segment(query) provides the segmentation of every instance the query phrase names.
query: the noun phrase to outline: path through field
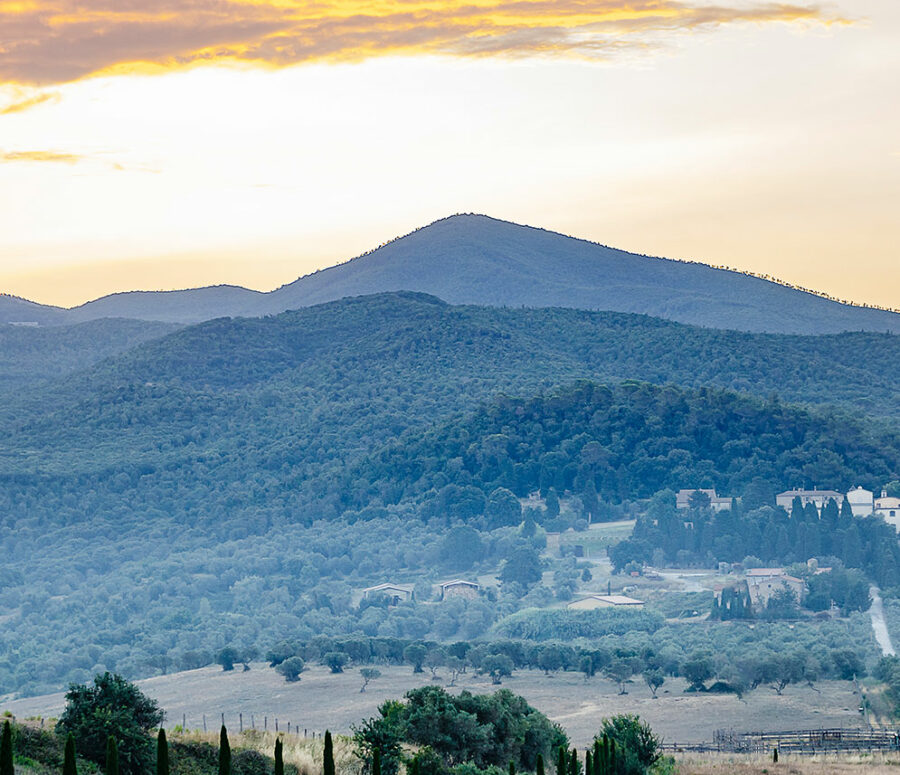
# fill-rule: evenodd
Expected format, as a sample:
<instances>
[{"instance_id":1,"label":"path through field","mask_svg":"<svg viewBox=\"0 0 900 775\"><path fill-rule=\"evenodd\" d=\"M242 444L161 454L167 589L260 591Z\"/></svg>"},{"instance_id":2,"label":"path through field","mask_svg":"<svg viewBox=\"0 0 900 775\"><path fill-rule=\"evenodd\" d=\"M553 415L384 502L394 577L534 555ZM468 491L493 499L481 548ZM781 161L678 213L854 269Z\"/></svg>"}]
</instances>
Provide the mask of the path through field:
<instances>
[{"instance_id":1,"label":"path through field","mask_svg":"<svg viewBox=\"0 0 900 775\"><path fill-rule=\"evenodd\" d=\"M892 656L896 654L887 627L884 616L882 600L879 593L879 588L874 585L870 587L870 592L872 599L872 603L869 611L876 640L881 648L884 656Z\"/></svg>"}]
</instances>

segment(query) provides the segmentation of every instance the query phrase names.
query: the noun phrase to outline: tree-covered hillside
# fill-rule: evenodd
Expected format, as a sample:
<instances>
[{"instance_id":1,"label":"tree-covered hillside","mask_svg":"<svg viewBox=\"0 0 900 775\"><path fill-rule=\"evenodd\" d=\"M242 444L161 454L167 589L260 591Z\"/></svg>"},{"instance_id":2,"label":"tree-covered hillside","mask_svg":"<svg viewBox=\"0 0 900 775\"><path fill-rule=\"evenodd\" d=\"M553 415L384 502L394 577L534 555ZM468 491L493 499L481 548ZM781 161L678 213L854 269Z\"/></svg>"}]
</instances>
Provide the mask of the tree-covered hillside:
<instances>
[{"instance_id":1,"label":"tree-covered hillside","mask_svg":"<svg viewBox=\"0 0 900 775\"><path fill-rule=\"evenodd\" d=\"M607 505L649 496L656 488L713 484L732 495L764 477L770 488L805 483L839 487L897 479L899 398L886 375L899 355L896 336L873 334L803 337L726 333L617 313L454 307L428 296L405 293L352 299L268 318L209 321L142 344L79 372L18 392L0 405L0 614L0 691L49 689L109 667L132 676L205 664L227 643L249 646L323 634L422 638L479 637L501 616L558 594L539 584L529 600L525 573L496 604L483 598L439 607L359 607L353 591L386 579L413 581L439 573L498 573L523 557L533 578L542 532L525 533L503 515L511 493L493 499L495 489L562 488L591 508L591 490ZM566 566L553 584L564 594L576 569ZM876 424L858 414L866 409L885 418ZM660 387L622 379L680 385ZM460 569L461 543L468 566Z\"/></svg>"},{"instance_id":2,"label":"tree-covered hillside","mask_svg":"<svg viewBox=\"0 0 900 775\"><path fill-rule=\"evenodd\" d=\"M55 378L85 369L107 357L125 352L143 342L164 336L178 329L179 325L126 319L104 319L81 324L51 327L24 327L0 324L0 391L23 388L39 381Z\"/></svg>"}]
</instances>

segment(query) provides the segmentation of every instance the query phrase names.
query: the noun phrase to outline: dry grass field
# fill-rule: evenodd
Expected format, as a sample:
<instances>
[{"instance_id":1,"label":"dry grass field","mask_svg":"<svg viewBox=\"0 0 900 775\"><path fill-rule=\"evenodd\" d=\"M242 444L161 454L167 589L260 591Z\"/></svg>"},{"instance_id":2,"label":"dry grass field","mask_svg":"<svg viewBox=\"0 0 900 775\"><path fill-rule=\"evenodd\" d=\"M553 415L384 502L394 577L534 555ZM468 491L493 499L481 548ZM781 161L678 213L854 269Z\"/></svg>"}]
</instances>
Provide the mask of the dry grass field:
<instances>
[{"instance_id":1,"label":"dry grass field","mask_svg":"<svg viewBox=\"0 0 900 775\"><path fill-rule=\"evenodd\" d=\"M741 700L732 695L685 694L682 680L668 680L655 701L642 681L629 684L627 695L619 696L615 684L597 677L586 683L580 673L559 673L546 676L539 671L520 671L504 681L503 686L521 695L565 728L576 745L585 746L592 738L604 716L620 713L638 713L668 742L690 742L710 740L716 728L732 728L739 731L762 731L859 725L858 701L849 682L831 681L819 683L815 689L791 686L779 697L770 689L762 687ZM238 714L242 712L244 726L268 727L271 732L277 717L280 730L294 730L349 732L353 724L376 713L378 705L387 698L399 698L410 689L432 683L446 684L446 677L432 682L430 674L413 675L409 667L381 667L382 677L372 682L365 693L359 693L362 682L357 669L334 676L321 666L311 666L298 683L290 684L266 665L256 662L250 671L225 673L217 666L139 681L142 690L157 699L166 711L169 728L185 721L188 729L202 729L204 714L210 731L218 728L222 713L230 730L238 730ZM7 709L22 719L30 716L57 717L64 706L62 693L1 703L0 711ZM495 689L484 676L464 675L452 691L490 692Z\"/></svg>"},{"instance_id":2,"label":"dry grass field","mask_svg":"<svg viewBox=\"0 0 900 775\"><path fill-rule=\"evenodd\" d=\"M889 754L864 757L853 756L796 758L792 757L784 758L775 765L770 759L761 757L730 757L722 755L707 755L692 757L684 757L677 760L676 775L896 775L900 770L900 754Z\"/></svg>"}]
</instances>

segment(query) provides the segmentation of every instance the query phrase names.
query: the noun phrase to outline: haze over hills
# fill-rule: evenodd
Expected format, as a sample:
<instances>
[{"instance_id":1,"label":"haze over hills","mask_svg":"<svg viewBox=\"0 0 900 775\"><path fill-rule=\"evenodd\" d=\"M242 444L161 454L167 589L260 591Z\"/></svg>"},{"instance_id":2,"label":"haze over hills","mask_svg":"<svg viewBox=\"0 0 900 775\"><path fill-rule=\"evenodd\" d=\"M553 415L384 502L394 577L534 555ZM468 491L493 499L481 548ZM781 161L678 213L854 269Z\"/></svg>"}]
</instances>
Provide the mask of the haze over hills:
<instances>
[{"instance_id":1,"label":"haze over hills","mask_svg":"<svg viewBox=\"0 0 900 775\"><path fill-rule=\"evenodd\" d=\"M522 226L480 215L457 215L435 222L358 258L301 278L267 294L232 286L217 286L183 291L119 293L67 310L0 297L0 321L34 321L47 326L111 316L188 323L224 316L263 316L351 296L402 290L425 292L451 303L497 306L559 307L641 313L705 327L760 332L815 334L854 331L900 332L900 313L851 306L748 275L701 265L638 255L532 227Z\"/></svg>"}]
</instances>

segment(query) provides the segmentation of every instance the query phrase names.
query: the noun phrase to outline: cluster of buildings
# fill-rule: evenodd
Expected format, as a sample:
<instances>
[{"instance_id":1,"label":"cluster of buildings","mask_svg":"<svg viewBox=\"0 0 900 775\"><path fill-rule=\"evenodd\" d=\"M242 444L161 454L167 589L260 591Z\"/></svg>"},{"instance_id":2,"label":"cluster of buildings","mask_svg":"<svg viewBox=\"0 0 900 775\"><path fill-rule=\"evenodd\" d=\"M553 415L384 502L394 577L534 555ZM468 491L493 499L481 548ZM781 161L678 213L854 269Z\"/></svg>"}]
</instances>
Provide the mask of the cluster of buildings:
<instances>
[{"instance_id":1,"label":"cluster of buildings","mask_svg":"<svg viewBox=\"0 0 900 775\"><path fill-rule=\"evenodd\" d=\"M362 599L368 599L380 596L388 598L388 604L396 606L403 602L415 600L414 586L410 585L384 583L362 590ZM456 598L474 599L479 595L480 585L476 582L460 579L454 579L437 585L440 595L440 601Z\"/></svg>"},{"instance_id":2,"label":"cluster of buildings","mask_svg":"<svg viewBox=\"0 0 900 775\"><path fill-rule=\"evenodd\" d=\"M775 503L790 512L796 498L805 506L812 503L820 513L830 500L834 500L840 508L846 499L855 517L879 516L900 532L900 498L888 496L886 491L882 490L880 497L876 497L875 493L859 486L844 494L834 490L804 489L789 490L778 494ZM715 512L731 509L732 498L719 496L714 489L682 489L676 495L676 507L681 510L687 510L696 502L699 493L703 502L708 498L710 509Z\"/></svg>"}]
</instances>

